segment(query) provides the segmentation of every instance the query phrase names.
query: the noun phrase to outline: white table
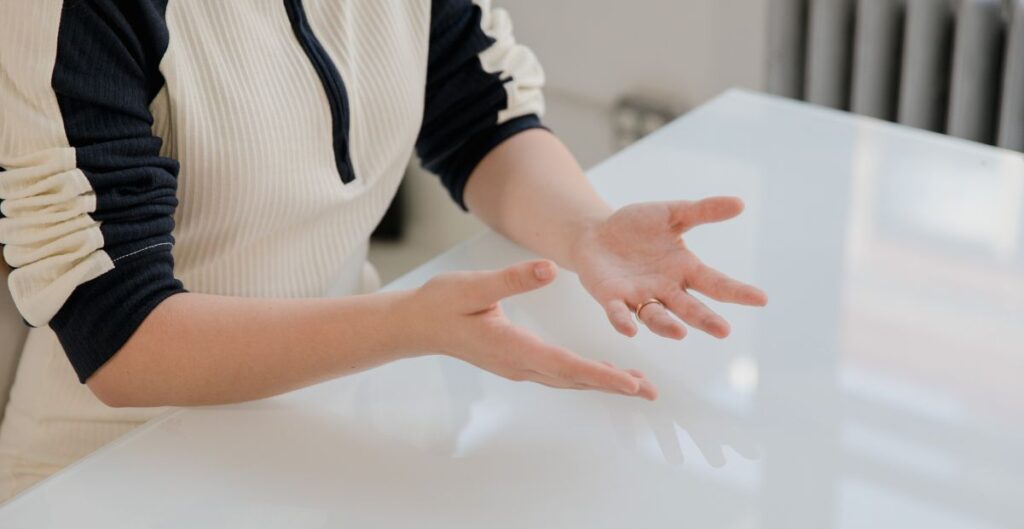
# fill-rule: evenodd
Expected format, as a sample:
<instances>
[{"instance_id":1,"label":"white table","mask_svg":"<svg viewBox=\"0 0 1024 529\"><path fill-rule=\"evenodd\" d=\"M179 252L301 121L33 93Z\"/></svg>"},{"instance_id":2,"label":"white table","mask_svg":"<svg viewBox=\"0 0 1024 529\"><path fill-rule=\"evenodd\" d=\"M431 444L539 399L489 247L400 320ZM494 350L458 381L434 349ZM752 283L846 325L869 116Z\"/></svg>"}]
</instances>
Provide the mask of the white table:
<instances>
[{"instance_id":1,"label":"white table","mask_svg":"<svg viewBox=\"0 0 1024 529\"><path fill-rule=\"evenodd\" d=\"M764 310L719 305L735 332L723 342L693 332L682 344L644 334L632 340L617 336L568 272L551 287L507 303L514 320L583 354L647 370L662 392L656 403L594 393L568 392L506 381L446 358L430 357L398 363L274 399L242 405L177 411L153 422L9 502L0 512L3 529L376 527L497 528L955 528L1024 527L1024 161L1020 154L761 95L735 91L719 97L590 172L602 193L615 203L735 193L749 206L740 220L695 230L687 239L706 261L768 290L771 302ZM443 270L502 266L528 255L493 234L457 247L388 287L408 288Z\"/></svg>"}]
</instances>

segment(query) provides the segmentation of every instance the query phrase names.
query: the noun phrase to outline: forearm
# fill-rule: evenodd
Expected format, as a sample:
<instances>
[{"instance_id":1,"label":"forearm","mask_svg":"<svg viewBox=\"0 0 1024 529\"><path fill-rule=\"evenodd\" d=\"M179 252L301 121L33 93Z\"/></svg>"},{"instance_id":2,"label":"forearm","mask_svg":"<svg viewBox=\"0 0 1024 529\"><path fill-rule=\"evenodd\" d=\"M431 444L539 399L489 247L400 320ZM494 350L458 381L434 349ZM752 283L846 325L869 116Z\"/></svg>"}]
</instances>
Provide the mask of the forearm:
<instances>
[{"instance_id":1,"label":"forearm","mask_svg":"<svg viewBox=\"0 0 1024 529\"><path fill-rule=\"evenodd\" d=\"M596 193L570 151L552 134L540 128L517 134L494 149L478 165L468 180L465 191L465 202L473 213L498 232L541 255L553 259L565 268L574 269L571 249L581 232L609 215L613 209Z\"/></svg>"},{"instance_id":2,"label":"forearm","mask_svg":"<svg viewBox=\"0 0 1024 529\"><path fill-rule=\"evenodd\" d=\"M415 354L409 331L400 327L404 319L398 307L408 293L384 293L333 299L256 299L185 293L166 298L147 318L128 342L86 382L108 405L137 407L175 405L179 406L221 404L263 398L369 368Z\"/></svg>"},{"instance_id":3,"label":"forearm","mask_svg":"<svg viewBox=\"0 0 1024 529\"><path fill-rule=\"evenodd\" d=\"M557 387L588 388L653 398L653 387L634 375L594 361L585 360L564 349L548 345L523 330L513 327L498 308L500 299L539 288L554 279L555 272L550 262L523 262L501 270L447 273L437 276L415 290L331 299L252 299L184 293L168 297L148 317L124 347L87 380L89 387L107 404L117 406L201 405L230 403L267 397L407 357L427 353L446 354L514 380L529 380Z\"/></svg>"}]
</instances>

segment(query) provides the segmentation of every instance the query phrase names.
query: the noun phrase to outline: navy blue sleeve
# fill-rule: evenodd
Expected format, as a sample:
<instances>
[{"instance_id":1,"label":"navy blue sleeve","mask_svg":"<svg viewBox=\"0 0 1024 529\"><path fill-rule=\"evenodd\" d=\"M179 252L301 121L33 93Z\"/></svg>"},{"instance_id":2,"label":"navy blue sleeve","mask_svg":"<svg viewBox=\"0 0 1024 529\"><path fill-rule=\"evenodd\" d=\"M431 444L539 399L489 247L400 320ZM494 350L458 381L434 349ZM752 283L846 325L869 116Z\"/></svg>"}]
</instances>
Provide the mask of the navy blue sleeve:
<instances>
[{"instance_id":1,"label":"navy blue sleeve","mask_svg":"<svg viewBox=\"0 0 1024 529\"><path fill-rule=\"evenodd\" d=\"M168 296L185 290L173 274L172 250L178 162L160 155L161 139L153 135L149 105L164 83L158 67L168 45L168 34L163 18L167 1L95 1L67 3L61 21L53 82L69 143L76 149L77 165L95 189L97 202L93 218L99 221L106 251L115 267L111 271L78 286L50 322L83 382L121 348L151 311Z\"/></svg>"},{"instance_id":2,"label":"navy blue sleeve","mask_svg":"<svg viewBox=\"0 0 1024 529\"><path fill-rule=\"evenodd\" d=\"M24 9L19 23L36 25L26 52L41 56L8 64L21 83L41 93L52 91L55 107L24 104L22 99L0 87L0 99L13 105L11 115L23 119L18 131L34 149L23 152L0 152L0 161L6 168L7 184L1 187L5 217L0 220L0 242L7 243L5 254L14 269L9 280L16 304L30 326L51 325L82 383L122 347L152 310L167 297L185 290L174 276L172 253L178 162L160 155L162 140L153 134L149 105L165 83L158 67L169 43L164 17L167 0L39 0L38 9ZM53 70L47 73L30 65L53 61ZM63 128L63 137L50 133L55 128ZM51 24L57 14L60 25Z\"/></svg>"},{"instance_id":3,"label":"navy blue sleeve","mask_svg":"<svg viewBox=\"0 0 1024 529\"><path fill-rule=\"evenodd\" d=\"M544 106L541 90L544 80L543 71L530 50L514 41L508 14L502 9L490 8L490 1L452 0L433 0L424 119L417 143L417 151L426 169L437 174L455 202L465 210L463 192L469 176L484 156L503 141L521 131L542 127L540 119Z\"/></svg>"}]
</instances>

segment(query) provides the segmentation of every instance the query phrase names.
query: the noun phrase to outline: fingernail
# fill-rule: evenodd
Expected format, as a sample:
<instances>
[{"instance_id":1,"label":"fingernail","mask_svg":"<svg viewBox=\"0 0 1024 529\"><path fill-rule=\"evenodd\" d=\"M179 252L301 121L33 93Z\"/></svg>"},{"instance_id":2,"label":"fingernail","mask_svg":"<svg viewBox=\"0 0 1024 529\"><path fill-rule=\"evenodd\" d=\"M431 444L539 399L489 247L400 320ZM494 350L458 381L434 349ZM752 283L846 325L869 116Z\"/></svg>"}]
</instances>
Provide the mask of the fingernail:
<instances>
[{"instance_id":1,"label":"fingernail","mask_svg":"<svg viewBox=\"0 0 1024 529\"><path fill-rule=\"evenodd\" d=\"M545 263L538 263L534 268L534 275L538 280L545 281L553 277L553 271L552 267L549 263L543 262Z\"/></svg>"}]
</instances>

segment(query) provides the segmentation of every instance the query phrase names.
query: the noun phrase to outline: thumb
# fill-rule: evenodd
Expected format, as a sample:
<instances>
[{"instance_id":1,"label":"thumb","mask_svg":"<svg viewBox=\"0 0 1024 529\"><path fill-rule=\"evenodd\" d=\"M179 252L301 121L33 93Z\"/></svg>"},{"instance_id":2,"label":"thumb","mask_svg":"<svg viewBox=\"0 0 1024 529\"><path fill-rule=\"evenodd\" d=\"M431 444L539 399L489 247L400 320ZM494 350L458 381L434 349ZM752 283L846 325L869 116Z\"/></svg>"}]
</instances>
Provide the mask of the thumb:
<instances>
[{"instance_id":1,"label":"thumb","mask_svg":"<svg viewBox=\"0 0 1024 529\"><path fill-rule=\"evenodd\" d=\"M518 263L503 269L478 272L472 286L473 296L480 304L486 306L497 302L504 298L534 290L549 284L555 277L557 272L554 263L548 260L540 259Z\"/></svg>"}]
</instances>

